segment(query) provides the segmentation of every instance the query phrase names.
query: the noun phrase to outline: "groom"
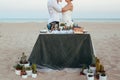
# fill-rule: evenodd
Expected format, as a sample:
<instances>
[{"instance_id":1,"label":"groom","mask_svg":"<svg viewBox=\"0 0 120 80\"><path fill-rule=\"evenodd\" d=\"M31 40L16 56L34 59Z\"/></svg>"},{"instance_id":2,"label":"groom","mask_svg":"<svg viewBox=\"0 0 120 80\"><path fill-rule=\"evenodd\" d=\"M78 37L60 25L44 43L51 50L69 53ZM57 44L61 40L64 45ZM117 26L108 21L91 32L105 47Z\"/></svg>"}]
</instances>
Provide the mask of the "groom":
<instances>
[{"instance_id":1,"label":"groom","mask_svg":"<svg viewBox=\"0 0 120 80\"><path fill-rule=\"evenodd\" d=\"M69 6L66 8L67 7L63 8L62 7L58 2L62 2L62 0L48 0L48 3L47 4L50 17L50 19L48 21L48 26L47 26L50 31L51 29L51 27L55 25L57 25L59 28L60 15L60 13L64 11L64 12L68 10L69 8Z\"/></svg>"}]
</instances>

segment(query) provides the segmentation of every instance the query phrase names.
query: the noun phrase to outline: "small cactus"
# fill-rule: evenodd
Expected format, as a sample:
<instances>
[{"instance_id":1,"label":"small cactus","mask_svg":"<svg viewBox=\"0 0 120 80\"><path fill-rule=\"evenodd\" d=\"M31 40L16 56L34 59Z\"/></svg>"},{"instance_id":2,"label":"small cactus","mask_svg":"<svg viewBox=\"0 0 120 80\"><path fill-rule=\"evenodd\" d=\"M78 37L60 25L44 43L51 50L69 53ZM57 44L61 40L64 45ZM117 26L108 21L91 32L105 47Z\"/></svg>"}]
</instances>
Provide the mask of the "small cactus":
<instances>
[{"instance_id":1,"label":"small cactus","mask_svg":"<svg viewBox=\"0 0 120 80\"><path fill-rule=\"evenodd\" d=\"M36 64L32 64L32 67L33 73L37 73L37 68Z\"/></svg>"}]
</instances>

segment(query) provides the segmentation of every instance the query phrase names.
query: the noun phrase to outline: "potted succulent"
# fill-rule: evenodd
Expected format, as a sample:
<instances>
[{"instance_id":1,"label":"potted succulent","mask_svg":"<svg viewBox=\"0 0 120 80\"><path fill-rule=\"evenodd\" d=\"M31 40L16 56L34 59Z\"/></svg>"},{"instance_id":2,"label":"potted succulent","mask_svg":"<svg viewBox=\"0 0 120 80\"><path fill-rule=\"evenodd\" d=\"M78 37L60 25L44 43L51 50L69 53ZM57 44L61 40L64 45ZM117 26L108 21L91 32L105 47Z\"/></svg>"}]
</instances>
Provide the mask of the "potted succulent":
<instances>
[{"instance_id":1,"label":"potted succulent","mask_svg":"<svg viewBox=\"0 0 120 80\"><path fill-rule=\"evenodd\" d=\"M101 73L100 76L100 80L107 80L107 75L105 73Z\"/></svg>"},{"instance_id":2,"label":"potted succulent","mask_svg":"<svg viewBox=\"0 0 120 80\"><path fill-rule=\"evenodd\" d=\"M37 73L36 64L32 64L32 77L35 78L37 77Z\"/></svg>"},{"instance_id":3,"label":"potted succulent","mask_svg":"<svg viewBox=\"0 0 120 80\"><path fill-rule=\"evenodd\" d=\"M28 77L26 72L24 72L24 75L23 73L22 78L26 79Z\"/></svg>"},{"instance_id":4,"label":"potted succulent","mask_svg":"<svg viewBox=\"0 0 120 80\"><path fill-rule=\"evenodd\" d=\"M21 74L22 78L26 79L28 76L25 70L25 67L23 67L21 71Z\"/></svg>"},{"instance_id":5,"label":"potted succulent","mask_svg":"<svg viewBox=\"0 0 120 80\"><path fill-rule=\"evenodd\" d=\"M87 70L88 70L86 65L84 63L82 66L82 71L79 73L82 75L86 75L87 74Z\"/></svg>"},{"instance_id":6,"label":"potted succulent","mask_svg":"<svg viewBox=\"0 0 120 80\"><path fill-rule=\"evenodd\" d=\"M25 69L28 76L31 76L32 74L32 68L29 66L30 67L26 67Z\"/></svg>"},{"instance_id":7,"label":"potted succulent","mask_svg":"<svg viewBox=\"0 0 120 80\"><path fill-rule=\"evenodd\" d=\"M86 75L88 80L88 75L94 75L93 71L90 69L89 68Z\"/></svg>"},{"instance_id":8,"label":"potted succulent","mask_svg":"<svg viewBox=\"0 0 120 80\"><path fill-rule=\"evenodd\" d=\"M73 27L78 27L78 25L79 24L75 23L74 22Z\"/></svg>"},{"instance_id":9,"label":"potted succulent","mask_svg":"<svg viewBox=\"0 0 120 80\"><path fill-rule=\"evenodd\" d=\"M94 75L90 75L92 74L88 75L88 76L87 80L94 80Z\"/></svg>"},{"instance_id":10,"label":"potted succulent","mask_svg":"<svg viewBox=\"0 0 120 80\"><path fill-rule=\"evenodd\" d=\"M25 67L29 67L29 62L27 61L27 57L23 51L22 56L20 61L20 65L24 65Z\"/></svg>"},{"instance_id":11,"label":"potted succulent","mask_svg":"<svg viewBox=\"0 0 120 80\"><path fill-rule=\"evenodd\" d=\"M107 80L107 77L105 72L104 67L103 65L100 65L100 80Z\"/></svg>"},{"instance_id":12,"label":"potted succulent","mask_svg":"<svg viewBox=\"0 0 120 80\"><path fill-rule=\"evenodd\" d=\"M100 73L105 73L104 67L101 63L100 68Z\"/></svg>"},{"instance_id":13,"label":"potted succulent","mask_svg":"<svg viewBox=\"0 0 120 80\"><path fill-rule=\"evenodd\" d=\"M96 72L95 77L97 79L99 79L100 76L100 72Z\"/></svg>"},{"instance_id":14,"label":"potted succulent","mask_svg":"<svg viewBox=\"0 0 120 80\"><path fill-rule=\"evenodd\" d=\"M91 64L89 67L89 69L93 71L94 75L96 71L96 65L95 64Z\"/></svg>"},{"instance_id":15,"label":"potted succulent","mask_svg":"<svg viewBox=\"0 0 120 80\"><path fill-rule=\"evenodd\" d=\"M14 66L15 70L15 73L18 75L22 74L21 73L22 67L24 67L19 64L18 64Z\"/></svg>"},{"instance_id":16,"label":"potted succulent","mask_svg":"<svg viewBox=\"0 0 120 80\"><path fill-rule=\"evenodd\" d=\"M61 31L65 26L65 23L60 23L60 26L59 27Z\"/></svg>"}]
</instances>

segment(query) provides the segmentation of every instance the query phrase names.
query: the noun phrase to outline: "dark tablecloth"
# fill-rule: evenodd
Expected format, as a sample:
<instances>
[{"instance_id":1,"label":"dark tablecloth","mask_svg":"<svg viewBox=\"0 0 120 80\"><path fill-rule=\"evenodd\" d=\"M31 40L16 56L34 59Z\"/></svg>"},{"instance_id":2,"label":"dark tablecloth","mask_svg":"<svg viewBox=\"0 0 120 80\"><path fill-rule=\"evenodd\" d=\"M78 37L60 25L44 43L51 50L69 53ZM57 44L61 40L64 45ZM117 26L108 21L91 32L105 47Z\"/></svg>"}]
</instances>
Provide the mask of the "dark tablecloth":
<instances>
[{"instance_id":1,"label":"dark tablecloth","mask_svg":"<svg viewBox=\"0 0 120 80\"><path fill-rule=\"evenodd\" d=\"M79 68L80 66L80 64L84 64L88 65L91 64L94 59L94 55L93 50L92 43L91 39L90 34L40 34L35 44L31 54L28 60L32 63L36 63L35 64L44 66L54 68Z\"/></svg>"}]
</instances>

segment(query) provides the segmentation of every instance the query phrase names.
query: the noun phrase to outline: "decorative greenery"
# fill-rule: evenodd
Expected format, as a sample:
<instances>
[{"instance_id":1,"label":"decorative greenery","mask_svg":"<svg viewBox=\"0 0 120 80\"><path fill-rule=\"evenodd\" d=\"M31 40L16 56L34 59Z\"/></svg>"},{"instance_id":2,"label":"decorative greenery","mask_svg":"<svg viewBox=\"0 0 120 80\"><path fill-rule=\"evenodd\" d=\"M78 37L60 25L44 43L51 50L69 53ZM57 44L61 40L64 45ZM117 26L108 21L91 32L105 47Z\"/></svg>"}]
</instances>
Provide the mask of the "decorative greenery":
<instances>
[{"instance_id":1,"label":"decorative greenery","mask_svg":"<svg viewBox=\"0 0 120 80\"><path fill-rule=\"evenodd\" d=\"M87 69L87 65L85 64L84 63L82 69Z\"/></svg>"},{"instance_id":2,"label":"decorative greenery","mask_svg":"<svg viewBox=\"0 0 120 80\"><path fill-rule=\"evenodd\" d=\"M106 76L106 74L105 73L101 73L101 76Z\"/></svg>"},{"instance_id":3,"label":"decorative greenery","mask_svg":"<svg viewBox=\"0 0 120 80\"><path fill-rule=\"evenodd\" d=\"M96 72L100 72L100 60L98 59L96 59Z\"/></svg>"},{"instance_id":4,"label":"decorative greenery","mask_svg":"<svg viewBox=\"0 0 120 80\"><path fill-rule=\"evenodd\" d=\"M74 22L73 27L78 27L78 25L79 24L75 23Z\"/></svg>"},{"instance_id":5,"label":"decorative greenery","mask_svg":"<svg viewBox=\"0 0 120 80\"><path fill-rule=\"evenodd\" d=\"M96 67L96 65L94 64L89 65L92 67Z\"/></svg>"},{"instance_id":6,"label":"decorative greenery","mask_svg":"<svg viewBox=\"0 0 120 80\"><path fill-rule=\"evenodd\" d=\"M86 75L84 73L84 69L87 69L87 67L84 63L82 66L82 72L81 70L80 75Z\"/></svg>"},{"instance_id":7,"label":"decorative greenery","mask_svg":"<svg viewBox=\"0 0 120 80\"><path fill-rule=\"evenodd\" d=\"M99 79L99 74L98 71L95 75L96 79Z\"/></svg>"},{"instance_id":8,"label":"decorative greenery","mask_svg":"<svg viewBox=\"0 0 120 80\"><path fill-rule=\"evenodd\" d=\"M100 65L100 72L103 73L105 72L104 67L103 65Z\"/></svg>"},{"instance_id":9,"label":"decorative greenery","mask_svg":"<svg viewBox=\"0 0 120 80\"><path fill-rule=\"evenodd\" d=\"M32 70L32 68L30 67L26 67L25 70Z\"/></svg>"},{"instance_id":10,"label":"decorative greenery","mask_svg":"<svg viewBox=\"0 0 120 80\"><path fill-rule=\"evenodd\" d=\"M88 75L88 77L93 77L93 75Z\"/></svg>"},{"instance_id":11,"label":"decorative greenery","mask_svg":"<svg viewBox=\"0 0 120 80\"><path fill-rule=\"evenodd\" d=\"M19 64L18 64L13 67L17 70L22 70L23 66L22 66Z\"/></svg>"},{"instance_id":12,"label":"decorative greenery","mask_svg":"<svg viewBox=\"0 0 120 80\"><path fill-rule=\"evenodd\" d=\"M27 58L27 57L23 51L22 56L20 62L21 64L25 64L28 63Z\"/></svg>"},{"instance_id":13,"label":"decorative greenery","mask_svg":"<svg viewBox=\"0 0 120 80\"><path fill-rule=\"evenodd\" d=\"M60 26L65 26L65 23L61 23Z\"/></svg>"},{"instance_id":14,"label":"decorative greenery","mask_svg":"<svg viewBox=\"0 0 120 80\"><path fill-rule=\"evenodd\" d=\"M33 72L32 70L33 73L37 73L37 68L36 64L32 64L32 68Z\"/></svg>"},{"instance_id":15,"label":"decorative greenery","mask_svg":"<svg viewBox=\"0 0 120 80\"><path fill-rule=\"evenodd\" d=\"M21 75L27 75L25 67L23 66L21 71Z\"/></svg>"},{"instance_id":16,"label":"decorative greenery","mask_svg":"<svg viewBox=\"0 0 120 80\"><path fill-rule=\"evenodd\" d=\"M91 69L88 69L88 73L93 73Z\"/></svg>"}]
</instances>

